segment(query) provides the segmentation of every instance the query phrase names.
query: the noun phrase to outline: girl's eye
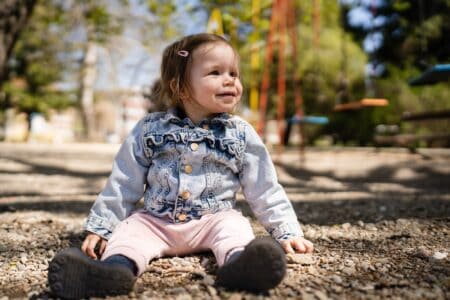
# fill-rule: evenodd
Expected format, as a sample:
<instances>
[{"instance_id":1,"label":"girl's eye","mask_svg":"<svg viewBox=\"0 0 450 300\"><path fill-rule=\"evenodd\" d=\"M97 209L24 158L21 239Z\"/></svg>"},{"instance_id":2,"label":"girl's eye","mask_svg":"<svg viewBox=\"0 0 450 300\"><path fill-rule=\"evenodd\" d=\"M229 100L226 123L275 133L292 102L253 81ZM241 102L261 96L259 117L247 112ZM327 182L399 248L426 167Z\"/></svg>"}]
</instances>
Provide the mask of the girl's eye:
<instances>
[{"instance_id":1,"label":"girl's eye","mask_svg":"<svg viewBox=\"0 0 450 300\"><path fill-rule=\"evenodd\" d=\"M212 71L208 74L211 75L220 75L220 72L217 70L213 70L215 71Z\"/></svg>"},{"instance_id":2,"label":"girl's eye","mask_svg":"<svg viewBox=\"0 0 450 300\"><path fill-rule=\"evenodd\" d=\"M232 77L239 78L239 73L237 72L231 72L230 75Z\"/></svg>"}]
</instances>

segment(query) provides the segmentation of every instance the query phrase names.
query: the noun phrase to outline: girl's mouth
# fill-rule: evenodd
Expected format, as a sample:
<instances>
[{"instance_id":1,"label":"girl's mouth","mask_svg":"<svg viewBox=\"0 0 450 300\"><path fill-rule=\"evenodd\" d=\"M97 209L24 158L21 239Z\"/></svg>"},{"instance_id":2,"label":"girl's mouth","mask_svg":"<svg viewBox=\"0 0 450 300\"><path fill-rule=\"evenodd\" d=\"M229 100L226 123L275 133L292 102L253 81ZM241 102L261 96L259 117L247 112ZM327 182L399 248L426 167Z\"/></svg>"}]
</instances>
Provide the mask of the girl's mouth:
<instances>
[{"instance_id":1,"label":"girl's mouth","mask_svg":"<svg viewBox=\"0 0 450 300\"><path fill-rule=\"evenodd\" d=\"M227 92L223 93L217 94L217 96L222 97L235 97L236 95L236 93L232 92Z\"/></svg>"}]
</instances>

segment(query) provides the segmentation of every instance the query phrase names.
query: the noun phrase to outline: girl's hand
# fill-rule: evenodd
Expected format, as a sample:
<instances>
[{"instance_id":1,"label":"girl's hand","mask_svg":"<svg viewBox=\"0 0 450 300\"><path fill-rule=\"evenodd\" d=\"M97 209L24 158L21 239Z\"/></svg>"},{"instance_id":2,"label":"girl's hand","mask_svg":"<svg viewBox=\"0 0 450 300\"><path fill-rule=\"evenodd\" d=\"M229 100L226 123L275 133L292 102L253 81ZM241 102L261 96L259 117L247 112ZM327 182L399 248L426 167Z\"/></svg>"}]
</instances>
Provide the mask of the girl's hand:
<instances>
[{"instance_id":1,"label":"girl's hand","mask_svg":"<svg viewBox=\"0 0 450 300\"><path fill-rule=\"evenodd\" d=\"M99 252L100 256L102 255L106 247L107 241L99 236L99 235L93 233L89 233L86 237L82 245L81 250L85 253L90 257L94 259L98 259L98 258L95 252L95 247L96 247L98 243L100 243Z\"/></svg>"},{"instance_id":2,"label":"girl's hand","mask_svg":"<svg viewBox=\"0 0 450 300\"><path fill-rule=\"evenodd\" d=\"M286 253L312 253L314 249L313 243L306 239L302 237L295 237L290 239L281 241L280 243L282 247Z\"/></svg>"}]
</instances>

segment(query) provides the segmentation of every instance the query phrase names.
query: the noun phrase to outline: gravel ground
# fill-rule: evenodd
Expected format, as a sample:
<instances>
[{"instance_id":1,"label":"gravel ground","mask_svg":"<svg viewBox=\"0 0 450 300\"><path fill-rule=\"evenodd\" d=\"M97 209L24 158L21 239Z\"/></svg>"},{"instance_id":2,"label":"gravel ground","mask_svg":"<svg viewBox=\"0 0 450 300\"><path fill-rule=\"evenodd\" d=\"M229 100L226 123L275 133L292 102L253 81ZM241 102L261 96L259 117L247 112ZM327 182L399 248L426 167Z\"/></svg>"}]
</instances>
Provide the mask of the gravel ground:
<instances>
[{"instance_id":1,"label":"gravel ground","mask_svg":"<svg viewBox=\"0 0 450 300\"><path fill-rule=\"evenodd\" d=\"M232 292L214 286L216 266L214 257L209 253L192 256L159 259L150 264L146 273L138 280L132 293L126 297L115 298L164 299L354 299L450 299L449 227L450 213L450 150L420 150L419 154L411 154L402 149L334 148L330 149L308 149L304 161L300 163L299 154L292 150L274 156L280 180L290 197L306 235L316 246L315 254L288 256L288 274L280 286L263 295ZM20 298L40 299L51 298L46 277L49 260L60 250L69 246L80 246L83 239L82 224L96 195L101 189L108 175L117 146L105 145L74 145L52 146L28 144L0 144L0 300ZM244 201L239 201L238 206L251 221L258 236L267 234L258 224Z\"/></svg>"}]
</instances>

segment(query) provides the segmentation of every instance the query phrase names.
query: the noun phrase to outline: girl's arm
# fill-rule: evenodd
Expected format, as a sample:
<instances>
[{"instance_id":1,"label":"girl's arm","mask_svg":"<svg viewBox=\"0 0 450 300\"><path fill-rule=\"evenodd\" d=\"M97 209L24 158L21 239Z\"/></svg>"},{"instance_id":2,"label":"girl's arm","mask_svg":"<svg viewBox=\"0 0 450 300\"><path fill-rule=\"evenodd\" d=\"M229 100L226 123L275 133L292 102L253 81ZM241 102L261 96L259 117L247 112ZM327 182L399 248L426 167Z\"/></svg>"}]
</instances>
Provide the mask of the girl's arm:
<instances>
[{"instance_id":1,"label":"girl's arm","mask_svg":"<svg viewBox=\"0 0 450 300\"><path fill-rule=\"evenodd\" d=\"M142 128L144 125L144 119L137 124L122 145L114 160L112 170L105 187L98 196L91 209L85 225L85 229L90 232L96 234L105 239L109 239L114 228L118 223L130 215L136 204L143 196L146 182L146 177L150 163L149 159L145 156L142 139Z\"/></svg>"},{"instance_id":2,"label":"girl's arm","mask_svg":"<svg viewBox=\"0 0 450 300\"><path fill-rule=\"evenodd\" d=\"M283 188L278 182L276 171L267 149L258 135L250 124L245 123L245 139L246 145L240 178L244 195L252 210L260 222L273 237L280 242L303 237L303 233L301 229L294 210Z\"/></svg>"}]
</instances>

